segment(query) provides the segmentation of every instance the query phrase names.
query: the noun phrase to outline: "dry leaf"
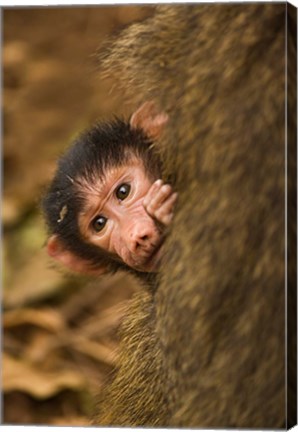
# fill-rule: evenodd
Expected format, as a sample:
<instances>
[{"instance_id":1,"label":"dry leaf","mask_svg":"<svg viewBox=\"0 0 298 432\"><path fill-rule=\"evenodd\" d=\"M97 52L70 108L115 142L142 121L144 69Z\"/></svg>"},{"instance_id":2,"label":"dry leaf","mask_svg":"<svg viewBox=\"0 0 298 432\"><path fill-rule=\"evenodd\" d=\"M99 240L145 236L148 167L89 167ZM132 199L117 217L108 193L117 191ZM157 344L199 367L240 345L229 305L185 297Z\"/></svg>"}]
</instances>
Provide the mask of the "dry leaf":
<instances>
[{"instance_id":1,"label":"dry leaf","mask_svg":"<svg viewBox=\"0 0 298 432\"><path fill-rule=\"evenodd\" d=\"M85 381L81 375L75 372L67 370L64 370L53 373L46 372L36 369L33 364L30 364L12 357L4 353L2 359L2 383L4 392L19 391L27 393L38 399L47 399L58 393L64 389L71 389L77 391L84 389Z\"/></svg>"},{"instance_id":2,"label":"dry leaf","mask_svg":"<svg viewBox=\"0 0 298 432\"><path fill-rule=\"evenodd\" d=\"M117 354L111 349L100 343L88 340L83 337L79 336L76 340L77 343L73 343L73 348L82 353L98 361L105 363L109 365L115 365L117 358Z\"/></svg>"},{"instance_id":3,"label":"dry leaf","mask_svg":"<svg viewBox=\"0 0 298 432\"><path fill-rule=\"evenodd\" d=\"M64 321L60 314L56 310L50 309L37 309L25 308L4 312L3 323L4 328L8 328L21 325L28 324L34 325L45 329L52 332L56 332L60 331L64 329Z\"/></svg>"}]
</instances>

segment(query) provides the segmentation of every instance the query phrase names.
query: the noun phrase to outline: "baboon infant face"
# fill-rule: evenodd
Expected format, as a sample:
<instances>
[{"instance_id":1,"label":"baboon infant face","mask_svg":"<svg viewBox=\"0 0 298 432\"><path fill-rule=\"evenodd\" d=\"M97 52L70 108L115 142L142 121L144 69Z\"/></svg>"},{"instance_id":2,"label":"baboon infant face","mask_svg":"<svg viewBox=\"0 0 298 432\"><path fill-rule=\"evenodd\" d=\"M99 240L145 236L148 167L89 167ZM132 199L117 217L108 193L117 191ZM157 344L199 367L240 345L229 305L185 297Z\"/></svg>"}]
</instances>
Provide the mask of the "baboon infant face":
<instances>
[{"instance_id":1,"label":"baboon infant face","mask_svg":"<svg viewBox=\"0 0 298 432\"><path fill-rule=\"evenodd\" d=\"M86 204L79 217L79 227L85 241L94 245L108 252L114 259L122 261L130 267L139 271L148 272L157 271L159 266L162 253L162 246L164 239L164 229L170 223L173 213L173 207L177 197L170 185L166 185L160 180L155 181L146 174L142 161L135 159L124 165L108 169L104 178L100 180L96 184L83 186Z\"/></svg>"}]
</instances>

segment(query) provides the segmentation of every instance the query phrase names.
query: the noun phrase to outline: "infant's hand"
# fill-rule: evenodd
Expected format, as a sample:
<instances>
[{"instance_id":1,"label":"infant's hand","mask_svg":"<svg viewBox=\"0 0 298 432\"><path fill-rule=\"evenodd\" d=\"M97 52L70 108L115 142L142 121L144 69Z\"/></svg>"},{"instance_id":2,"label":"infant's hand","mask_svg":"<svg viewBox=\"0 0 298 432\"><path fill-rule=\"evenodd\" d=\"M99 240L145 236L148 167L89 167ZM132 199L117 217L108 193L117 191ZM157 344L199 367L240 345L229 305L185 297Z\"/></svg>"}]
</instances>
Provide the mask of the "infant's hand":
<instances>
[{"instance_id":1,"label":"infant's hand","mask_svg":"<svg viewBox=\"0 0 298 432\"><path fill-rule=\"evenodd\" d=\"M168 227L173 217L174 211L174 206L177 199L178 194L173 191L172 187L168 184L164 184L162 180L160 179L153 183L146 195L143 202L144 207L148 214L159 222Z\"/></svg>"}]
</instances>

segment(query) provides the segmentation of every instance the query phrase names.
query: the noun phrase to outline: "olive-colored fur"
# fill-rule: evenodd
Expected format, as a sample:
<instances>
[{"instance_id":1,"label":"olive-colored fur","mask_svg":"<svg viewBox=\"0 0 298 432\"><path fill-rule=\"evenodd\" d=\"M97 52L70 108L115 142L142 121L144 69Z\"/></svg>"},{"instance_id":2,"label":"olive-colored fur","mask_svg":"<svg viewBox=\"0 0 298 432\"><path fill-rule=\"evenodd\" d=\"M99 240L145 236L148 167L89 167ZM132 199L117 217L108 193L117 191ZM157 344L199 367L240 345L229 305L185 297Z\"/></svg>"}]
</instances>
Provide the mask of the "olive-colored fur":
<instances>
[{"instance_id":1,"label":"olive-colored fur","mask_svg":"<svg viewBox=\"0 0 298 432\"><path fill-rule=\"evenodd\" d=\"M104 53L103 67L119 81L137 104L153 99L171 118L159 146L167 177L173 178L179 199L170 233L166 243L166 255L156 290L140 292L134 300L123 327L119 369L115 379L103 394L95 420L96 424L134 426L224 428L277 428L286 426L285 397L286 392L285 321L285 47L287 4L212 4L159 6L154 16L123 31Z\"/></svg>"}]
</instances>

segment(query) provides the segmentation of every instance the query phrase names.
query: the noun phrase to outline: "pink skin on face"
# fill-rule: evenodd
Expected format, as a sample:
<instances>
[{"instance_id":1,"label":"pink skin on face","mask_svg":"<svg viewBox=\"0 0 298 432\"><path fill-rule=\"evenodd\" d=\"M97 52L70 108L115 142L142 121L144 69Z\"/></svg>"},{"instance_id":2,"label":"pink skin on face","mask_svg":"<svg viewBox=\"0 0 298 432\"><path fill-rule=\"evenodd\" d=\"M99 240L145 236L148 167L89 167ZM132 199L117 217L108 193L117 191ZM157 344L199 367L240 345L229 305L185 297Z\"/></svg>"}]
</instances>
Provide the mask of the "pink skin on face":
<instances>
[{"instance_id":1,"label":"pink skin on face","mask_svg":"<svg viewBox=\"0 0 298 432\"><path fill-rule=\"evenodd\" d=\"M84 191L87 202L86 206L79 218L79 224L83 235L88 242L107 251L134 269L147 272L158 270L161 255L161 248L164 238L162 230L158 228L155 219L167 226L172 219L173 207L178 195L173 193L170 185L163 185L161 180L154 182L148 178L141 162L135 160L126 165L109 170L104 181L92 186L88 185ZM121 200L117 194L120 185L129 185L129 193ZM104 222L99 226L95 221Z\"/></svg>"}]
</instances>

